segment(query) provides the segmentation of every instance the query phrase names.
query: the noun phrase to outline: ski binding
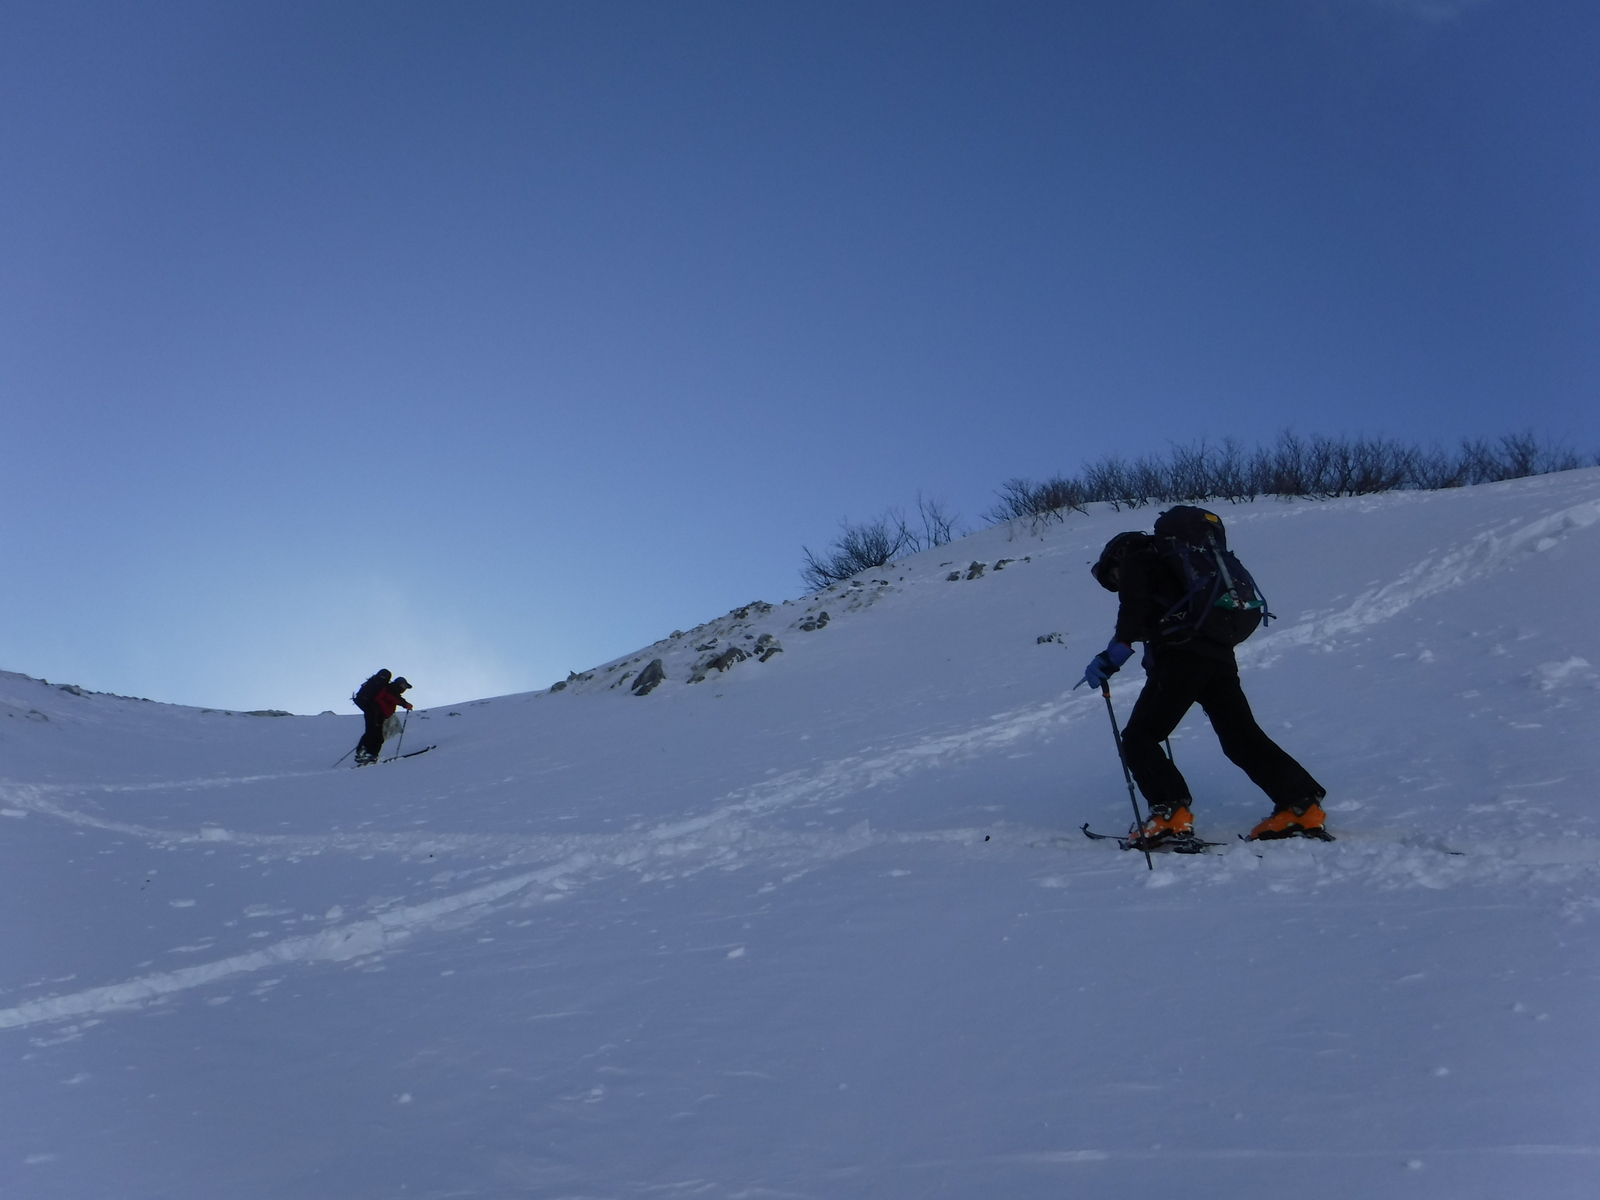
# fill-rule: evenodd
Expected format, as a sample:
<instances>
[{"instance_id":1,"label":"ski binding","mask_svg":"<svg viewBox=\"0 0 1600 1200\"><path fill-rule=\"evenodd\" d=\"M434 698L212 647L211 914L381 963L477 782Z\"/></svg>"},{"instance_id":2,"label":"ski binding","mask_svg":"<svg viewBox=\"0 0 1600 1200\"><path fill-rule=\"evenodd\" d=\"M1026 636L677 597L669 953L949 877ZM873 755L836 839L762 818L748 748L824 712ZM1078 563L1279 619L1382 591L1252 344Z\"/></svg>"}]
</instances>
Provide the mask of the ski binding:
<instances>
[{"instance_id":1,"label":"ski binding","mask_svg":"<svg viewBox=\"0 0 1600 1200\"><path fill-rule=\"evenodd\" d=\"M1081 828L1085 836L1093 840L1115 840L1122 850L1136 850L1149 853L1201 854L1211 848L1226 845L1222 842L1207 841L1194 836L1169 838L1147 846L1142 838L1098 833L1090 830L1086 821Z\"/></svg>"}]
</instances>

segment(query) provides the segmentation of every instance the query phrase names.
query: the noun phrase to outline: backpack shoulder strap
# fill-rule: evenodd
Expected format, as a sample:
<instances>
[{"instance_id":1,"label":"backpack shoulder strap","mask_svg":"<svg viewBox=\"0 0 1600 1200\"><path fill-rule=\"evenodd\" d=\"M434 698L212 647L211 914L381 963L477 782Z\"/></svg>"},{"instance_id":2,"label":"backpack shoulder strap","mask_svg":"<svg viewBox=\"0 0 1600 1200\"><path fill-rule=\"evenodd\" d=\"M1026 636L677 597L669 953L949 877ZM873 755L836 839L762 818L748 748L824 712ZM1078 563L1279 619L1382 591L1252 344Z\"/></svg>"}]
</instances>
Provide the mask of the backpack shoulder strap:
<instances>
[{"instance_id":1,"label":"backpack shoulder strap","mask_svg":"<svg viewBox=\"0 0 1600 1200\"><path fill-rule=\"evenodd\" d=\"M1185 594L1160 617L1158 625L1163 624L1187 610L1204 594L1208 593L1199 608L1202 613L1214 603L1221 591L1222 581L1213 571L1197 569L1193 556L1204 552L1175 536L1165 536L1155 540L1158 553L1177 560L1185 589ZM1198 624L1190 618L1184 624Z\"/></svg>"}]
</instances>

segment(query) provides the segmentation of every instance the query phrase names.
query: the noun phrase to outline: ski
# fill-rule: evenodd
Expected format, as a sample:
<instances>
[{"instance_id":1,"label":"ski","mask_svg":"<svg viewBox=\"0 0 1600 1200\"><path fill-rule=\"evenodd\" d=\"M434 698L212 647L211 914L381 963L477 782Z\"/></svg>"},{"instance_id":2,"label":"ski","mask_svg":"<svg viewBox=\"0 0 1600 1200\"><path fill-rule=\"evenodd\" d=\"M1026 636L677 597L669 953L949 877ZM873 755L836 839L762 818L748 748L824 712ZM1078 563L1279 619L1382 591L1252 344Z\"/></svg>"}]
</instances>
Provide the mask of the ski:
<instances>
[{"instance_id":1,"label":"ski","mask_svg":"<svg viewBox=\"0 0 1600 1200\"><path fill-rule=\"evenodd\" d=\"M437 748L437 743L415 751L384 759L380 759L365 763L359 762L355 764L356 769L366 766L387 764L404 759L415 757Z\"/></svg>"},{"instance_id":2,"label":"ski","mask_svg":"<svg viewBox=\"0 0 1600 1200\"><path fill-rule=\"evenodd\" d=\"M1115 840L1122 850L1137 850L1150 853L1200 854L1211 848L1223 846L1224 842L1207 841L1196 837L1176 838L1151 846L1142 846L1136 838L1099 833L1091 830L1086 822L1081 828L1085 836L1093 840Z\"/></svg>"},{"instance_id":3,"label":"ski","mask_svg":"<svg viewBox=\"0 0 1600 1200\"><path fill-rule=\"evenodd\" d=\"M1081 828L1085 836L1093 840L1115 840L1119 842L1125 841L1126 839L1117 835L1111 835L1095 832L1089 829L1087 822Z\"/></svg>"}]
</instances>

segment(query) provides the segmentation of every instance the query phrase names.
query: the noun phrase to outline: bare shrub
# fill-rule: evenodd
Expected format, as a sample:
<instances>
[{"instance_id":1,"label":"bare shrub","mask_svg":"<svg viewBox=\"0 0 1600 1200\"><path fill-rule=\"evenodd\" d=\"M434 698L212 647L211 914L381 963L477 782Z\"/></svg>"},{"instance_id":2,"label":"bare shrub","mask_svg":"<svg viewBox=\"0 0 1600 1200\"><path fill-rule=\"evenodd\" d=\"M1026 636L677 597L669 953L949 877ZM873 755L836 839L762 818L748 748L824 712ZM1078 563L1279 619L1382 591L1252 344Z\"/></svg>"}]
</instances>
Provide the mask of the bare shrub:
<instances>
[{"instance_id":1,"label":"bare shrub","mask_svg":"<svg viewBox=\"0 0 1600 1200\"><path fill-rule=\"evenodd\" d=\"M1067 509L1086 512L1085 506L1089 501L1081 481L1057 476L1038 484L1018 477L1008 481L998 490L999 502L985 516L993 523L998 524L1008 520L1033 518L1058 519Z\"/></svg>"},{"instance_id":2,"label":"bare shrub","mask_svg":"<svg viewBox=\"0 0 1600 1200\"><path fill-rule=\"evenodd\" d=\"M1463 482L1469 484L1494 482L1573 469L1587 465L1582 456L1556 443L1541 443L1531 431L1502 436L1492 443L1484 439L1464 439L1461 445L1460 459Z\"/></svg>"},{"instance_id":3,"label":"bare shrub","mask_svg":"<svg viewBox=\"0 0 1600 1200\"><path fill-rule=\"evenodd\" d=\"M818 590L852 577L860 572L885 565L911 546L911 534L903 519L892 510L874 520L856 524L840 521L841 531L821 555L803 546L804 561L801 571L802 579L811 590Z\"/></svg>"},{"instance_id":4,"label":"bare shrub","mask_svg":"<svg viewBox=\"0 0 1600 1200\"><path fill-rule=\"evenodd\" d=\"M1269 494L1314 499L1374 494L1399 489L1435 489L1506 480L1600 464L1600 456L1585 456L1528 432L1507 435L1495 440L1463 439L1457 452L1381 438L1308 436L1285 430L1270 444L1247 450L1233 438L1173 447L1163 456L1143 457L1131 462L1113 454L1086 464L1076 477L1055 476L1038 485L1024 479L1008 480L998 492L999 502L986 516L995 523L1016 519L1060 520L1068 510L1084 511L1089 503L1107 503L1117 510L1157 503L1227 500L1238 504Z\"/></svg>"},{"instance_id":5,"label":"bare shrub","mask_svg":"<svg viewBox=\"0 0 1600 1200\"><path fill-rule=\"evenodd\" d=\"M1005 482L997 492L997 503L984 515L992 524L1021 519L1037 524L1062 520L1069 511L1086 512L1090 503L1107 503L1117 510L1159 503L1216 501L1243 502L1270 495L1317 499L1374 494L1394 490L1432 490L1492 482L1600 465L1600 455L1584 455L1527 431L1490 439L1463 439L1455 451L1380 438L1296 434L1286 429L1272 442L1248 450L1234 438L1171 447L1166 454L1129 460L1111 454L1085 465L1076 476L1055 475L1039 483L1018 477ZM945 545L961 535L959 520L941 501L918 494L915 527L898 508L860 525L841 520L841 532L821 555L803 547L802 579L815 591L887 564L903 554Z\"/></svg>"},{"instance_id":6,"label":"bare shrub","mask_svg":"<svg viewBox=\"0 0 1600 1200\"><path fill-rule=\"evenodd\" d=\"M925 497L919 492L917 499L917 509L921 530L912 535L911 548L921 551L950 543L962 534L958 530L960 519L959 515L950 510L942 499Z\"/></svg>"},{"instance_id":7,"label":"bare shrub","mask_svg":"<svg viewBox=\"0 0 1600 1200\"><path fill-rule=\"evenodd\" d=\"M917 526L913 527L900 510L891 508L874 520L856 524L841 520L839 533L821 555L803 546L802 579L810 590L818 590L850 578L862 572L885 566L904 553L920 551L949 543L962 534L958 527L960 519L941 499L926 497L919 493L917 499Z\"/></svg>"}]
</instances>

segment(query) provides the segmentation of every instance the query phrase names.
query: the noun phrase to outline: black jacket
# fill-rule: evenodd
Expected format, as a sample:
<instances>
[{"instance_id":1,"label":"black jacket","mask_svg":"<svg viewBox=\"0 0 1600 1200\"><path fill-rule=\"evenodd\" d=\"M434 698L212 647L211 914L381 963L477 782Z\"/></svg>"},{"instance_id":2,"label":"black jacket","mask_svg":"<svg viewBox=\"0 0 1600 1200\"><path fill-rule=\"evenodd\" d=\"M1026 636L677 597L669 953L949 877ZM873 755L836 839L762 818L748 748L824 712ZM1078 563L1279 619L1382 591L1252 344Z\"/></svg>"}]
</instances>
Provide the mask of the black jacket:
<instances>
[{"instance_id":1,"label":"black jacket","mask_svg":"<svg viewBox=\"0 0 1600 1200\"><path fill-rule=\"evenodd\" d=\"M1120 563L1118 579L1119 608L1114 638L1130 645L1142 641L1151 652L1181 646L1183 650L1223 662L1234 662L1233 649L1191 631L1164 633L1160 628L1160 621L1185 595L1184 583L1175 569L1152 547L1131 553Z\"/></svg>"}]
</instances>

